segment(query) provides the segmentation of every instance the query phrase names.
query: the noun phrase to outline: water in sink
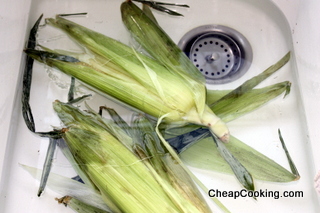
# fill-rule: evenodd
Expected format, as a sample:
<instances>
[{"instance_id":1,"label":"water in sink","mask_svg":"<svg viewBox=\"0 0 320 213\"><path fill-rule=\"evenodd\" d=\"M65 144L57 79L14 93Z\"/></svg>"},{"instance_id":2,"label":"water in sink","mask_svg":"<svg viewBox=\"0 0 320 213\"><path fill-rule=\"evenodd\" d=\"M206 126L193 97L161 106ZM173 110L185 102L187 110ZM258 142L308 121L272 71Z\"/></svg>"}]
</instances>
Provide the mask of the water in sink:
<instances>
[{"instance_id":1,"label":"water in sink","mask_svg":"<svg viewBox=\"0 0 320 213\"><path fill-rule=\"evenodd\" d=\"M180 0L175 2L188 4L191 9L178 9L185 17L171 17L155 12L158 22L177 43L186 32L198 26L209 24L217 24L227 26L237 30L247 38L251 45L253 54L252 64L245 75L233 82L221 85L208 85L208 89L229 89L234 88L250 78L256 75L277 61L289 51L292 51L292 58L289 63L274 75L262 83L259 87L287 80L292 82L291 94L284 99L280 98L252 113L229 123L232 134L285 167L289 168L277 134L278 127L280 128L292 157L301 175L301 179L295 182L284 184L256 181L257 190L300 192L303 192L303 197L280 197L276 199L272 197L262 197L255 200L251 198L221 198L220 200L233 212L271 212L276 207L278 211L287 212L319 212L319 204L313 186L313 165L304 118L304 110L301 102L291 35L287 21L279 9L269 1L257 0L206 0L200 1ZM11 130L11 138L6 157L5 175L1 187L0 210L5 213L20 212L22 207L25 212L58 212L70 212L70 210L56 204L54 198L57 194L47 189L41 199L36 196L38 185L18 164L20 163L41 168L45 157L48 140L37 137L28 131L20 115L20 108L17 107ZM30 8L29 25L30 27L43 12L45 17L51 17L58 13L66 13L89 12L86 17L73 17L72 20L83 25L126 43L133 43L121 21L119 8L121 0L93 1L89 2L84 0L49 1L33 0ZM64 85L68 82L67 78L56 71L46 68L42 65L36 65L34 71L33 83L31 102L34 112L38 131L46 131L60 124L53 112L51 104L55 99L65 100L67 91ZM227 191L240 191L242 188L233 176L197 169L192 169L206 185L210 189L217 189ZM40 31L38 40L45 46L63 49L67 45L70 50L81 50L69 41L61 32L43 27ZM53 172L73 177L74 171L58 150L55 155ZM108 102L98 94L94 94L89 104L93 107L106 104L117 109L121 114L129 118L130 112L114 103ZM87 89L80 87L78 94L87 93ZM61 79L56 82L48 73ZM20 104L18 96L16 104ZM212 205L212 209L216 210L216 206ZM16 205L17 200L22 204ZM57 83L66 82L62 85Z\"/></svg>"}]
</instances>

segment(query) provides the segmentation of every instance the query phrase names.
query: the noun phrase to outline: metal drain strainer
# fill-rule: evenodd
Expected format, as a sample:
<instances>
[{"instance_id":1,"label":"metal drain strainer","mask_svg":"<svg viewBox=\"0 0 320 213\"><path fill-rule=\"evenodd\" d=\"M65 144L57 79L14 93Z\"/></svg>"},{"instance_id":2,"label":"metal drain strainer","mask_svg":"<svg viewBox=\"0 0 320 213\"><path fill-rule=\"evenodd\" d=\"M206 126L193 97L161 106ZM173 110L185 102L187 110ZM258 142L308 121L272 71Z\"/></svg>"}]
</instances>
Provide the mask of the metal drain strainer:
<instances>
[{"instance_id":1,"label":"metal drain strainer","mask_svg":"<svg viewBox=\"0 0 320 213\"><path fill-rule=\"evenodd\" d=\"M207 83L218 84L227 83L235 80L242 76L248 69L252 61L252 50L248 41L238 32L233 29L219 25L205 25L194 29L187 33L180 41L178 45L187 55L193 63L205 77L207 79Z\"/></svg>"}]
</instances>

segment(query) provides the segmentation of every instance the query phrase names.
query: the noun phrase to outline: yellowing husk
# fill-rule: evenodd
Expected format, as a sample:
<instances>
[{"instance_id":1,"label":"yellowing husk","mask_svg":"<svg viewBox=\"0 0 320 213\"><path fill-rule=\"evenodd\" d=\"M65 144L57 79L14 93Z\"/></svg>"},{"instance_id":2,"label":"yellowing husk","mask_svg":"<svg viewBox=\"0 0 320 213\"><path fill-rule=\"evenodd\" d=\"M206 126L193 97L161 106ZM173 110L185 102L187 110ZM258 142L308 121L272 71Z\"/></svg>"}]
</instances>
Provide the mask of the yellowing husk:
<instances>
[{"instance_id":1,"label":"yellowing husk","mask_svg":"<svg viewBox=\"0 0 320 213\"><path fill-rule=\"evenodd\" d=\"M58 199L56 198L59 204L64 204L64 205L69 207L75 211L79 213L113 213L110 211L102 210L96 207L91 206L81 201L76 198L69 196L65 196L63 197Z\"/></svg>"}]
</instances>

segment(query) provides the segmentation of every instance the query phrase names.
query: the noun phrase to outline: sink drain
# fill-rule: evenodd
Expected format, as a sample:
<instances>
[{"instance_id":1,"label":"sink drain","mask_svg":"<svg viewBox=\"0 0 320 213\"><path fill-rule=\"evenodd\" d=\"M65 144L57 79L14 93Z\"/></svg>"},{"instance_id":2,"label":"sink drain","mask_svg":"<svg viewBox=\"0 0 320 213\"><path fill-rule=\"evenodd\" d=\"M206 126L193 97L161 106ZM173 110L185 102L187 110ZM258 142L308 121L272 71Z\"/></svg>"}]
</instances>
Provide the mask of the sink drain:
<instances>
[{"instance_id":1,"label":"sink drain","mask_svg":"<svg viewBox=\"0 0 320 213\"><path fill-rule=\"evenodd\" d=\"M225 26L217 25L205 25L196 28L190 31L184 36L177 45L183 50L193 63L205 77L208 83L213 84L219 84L231 82L241 77L250 67L252 60L252 50L250 45L246 38L241 34L233 29Z\"/></svg>"}]
</instances>

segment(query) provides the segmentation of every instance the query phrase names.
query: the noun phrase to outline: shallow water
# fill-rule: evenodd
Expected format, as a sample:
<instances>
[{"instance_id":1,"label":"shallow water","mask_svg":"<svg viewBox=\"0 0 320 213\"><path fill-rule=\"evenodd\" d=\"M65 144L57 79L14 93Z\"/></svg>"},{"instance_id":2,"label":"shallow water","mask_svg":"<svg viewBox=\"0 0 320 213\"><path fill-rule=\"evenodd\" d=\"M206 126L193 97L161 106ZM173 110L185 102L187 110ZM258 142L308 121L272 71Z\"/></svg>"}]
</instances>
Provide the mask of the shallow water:
<instances>
[{"instance_id":1,"label":"shallow water","mask_svg":"<svg viewBox=\"0 0 320 213\"><path fill-rule=\"evenodd\" d=\"M301 179L295 183L281 184L269 183L256 181L257 189L283 192L288 191L296 192L303 191L303 197L294 197L286 198L260 197L257 202L251 198L221 198L222 202L233 212L263 212L271 212L276 205L278 211L287 212L319 212L319 206L316 195L313 189L313 164L305 126L303 106L301 106L300 91L297 81L294 53L289 63L259 86L264 86L279 82L288 80L293 83L290 95L284 99L278 98L262 108L235 121L230 122L229 126L232 134L263 153L285 167L289 168L277 134L277 129L280 128L290 153L301 175ZM243 34L251 44L253 51L253 61L251 67L245 75L232 83L221 85L209 85L209 89L229 89L234 88L279 60L286 53L293 50L290 28L283 14L270 1L238 0L206 0L199 2L188 0L182 2L190 5L190 9L178 9L185 17L171 17L155 12L158 22L177 43L186 32L200 25L213 24L224 25L235 29ZM38 182L33 180L18 164L20 163L41 168L45 157L48 140L36 136L28 131L20 115L19 107L17 107L16 118L13 122L11 139L6 158L5 177L3 181L0 202L0 210L5 213L20 212L23 205L24 212L52 212L70 212L72 211L54 202L55 193L47 189L41 198L36 197ZM95 1L88 6L88 1L46 1L34 0L31 6L29 20L30 27L43 12L45 17L52 17L58 13L66 13L89 12L86 17L73 17L72 20L124 42L129 44L133 42L121 22L119 8L121 0ZM67 94L67 89L60 86L48 76L43 65L36 65L34 71L31 104L33 108L37 130L42 131L52 130L52 126L61 126L53 112L51 104L55 99L66 100ZM240 191L241 187L233 176L197 169L192 169L206 185L210 189L216 189L227 191ZM73 51L80 51L79 47L72 43L58 31L48 27L42 27L39 32L39 42L49 47L56 48L67 48ZM73 177L74 172L59 150L55 155L53 172ZM90 106L95 107L106 104L116 109L129 120L130 112L124 108L103 98L99 94L95 94L89 101ZM67 82L67 78L63 77L63 82ZM18 199L20 206L16 205ZM211 207L216 210L215 205Z\"/></svg>"}]
</instances>

